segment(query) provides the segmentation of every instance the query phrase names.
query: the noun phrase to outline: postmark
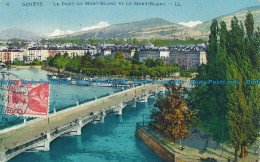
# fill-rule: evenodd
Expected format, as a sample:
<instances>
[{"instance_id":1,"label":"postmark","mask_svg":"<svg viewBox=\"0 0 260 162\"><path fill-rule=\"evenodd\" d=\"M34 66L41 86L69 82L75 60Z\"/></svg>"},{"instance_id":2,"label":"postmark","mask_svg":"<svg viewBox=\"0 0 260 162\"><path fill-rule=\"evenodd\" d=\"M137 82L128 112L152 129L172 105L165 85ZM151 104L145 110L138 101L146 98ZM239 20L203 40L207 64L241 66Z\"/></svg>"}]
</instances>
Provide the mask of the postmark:
<instances>
[{"instance_id":1,"label":"postmark","mask_svg":"<svg viewBox=\"0 0 260 162\"><path fill-rule=\"evenodd\" d=\"M22 85L18 76L8 72L1 72L0 79L1 77L0 90L0 124L2 125L6 125L13 124L16 122L18 122L27 110L28 108L28 104L30 99L29 92L27 85Z\"/></svg>"},{"instance_id":2,"label":"postmark","mask_svg":"<svg viewBox=\"0 0 260 162\"><path fill-rule=\"evenodd\" d=\"M2 76L1 80L0 93L0 124L3 125L13 124L16 122L21 121L23 117L46 117L48 114L49 105L49 101L50 85L48 84L39 84L41 83L33 84L23 84L21 79L17 76L11 73L1 72L1 76Z\"/></svg>"}]
</instances>

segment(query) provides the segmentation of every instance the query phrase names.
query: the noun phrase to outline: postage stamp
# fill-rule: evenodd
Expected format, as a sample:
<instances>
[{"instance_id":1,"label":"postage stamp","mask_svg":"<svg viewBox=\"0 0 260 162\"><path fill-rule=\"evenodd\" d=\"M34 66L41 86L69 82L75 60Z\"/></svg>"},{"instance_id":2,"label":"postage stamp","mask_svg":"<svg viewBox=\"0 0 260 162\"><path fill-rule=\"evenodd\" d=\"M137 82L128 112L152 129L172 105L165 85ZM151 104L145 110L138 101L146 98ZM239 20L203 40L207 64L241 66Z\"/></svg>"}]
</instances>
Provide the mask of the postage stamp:
<instances>
[{"instance_id":1,"label":"postage stamp","mask_svg":"<svg viewBox=\"0 0 260 162\"><path fill-rule=\"evenodd\" d=\"M6 114L16 115L20 116L19 115L23 114L23 116L34 117L48 116L48 109L50 85L48 84L22 84L21 80L13 80L17 84L11 84L8 86L7 97L12 99L5 103L7 103L6 109Z\"/></svg>"},{"instance_id":2,"label":"postage stamp","mask_svg":"<svg viewBox=\"0 0 260 162\"><path fill-rule=\"evenodd\" d=\"M0 124L3 125L13 124L19 121L24 117L44 117L48 115L49 102L50 84L23 84L21 79L16 75L6 72L1 72L1 76L0 95Z\"/></svg>"}]
</instances>

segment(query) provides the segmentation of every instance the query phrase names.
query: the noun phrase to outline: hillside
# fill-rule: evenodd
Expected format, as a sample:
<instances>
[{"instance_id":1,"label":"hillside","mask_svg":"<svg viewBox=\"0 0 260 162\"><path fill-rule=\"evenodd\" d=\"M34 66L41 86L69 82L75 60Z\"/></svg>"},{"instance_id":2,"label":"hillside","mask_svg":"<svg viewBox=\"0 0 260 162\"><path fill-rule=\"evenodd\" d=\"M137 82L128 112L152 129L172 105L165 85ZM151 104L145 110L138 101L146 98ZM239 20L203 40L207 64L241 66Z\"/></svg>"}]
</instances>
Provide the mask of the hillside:
<instances>
[{"instance_id":1,"label":"hillside","mask_svg":"<svg viewBox=\"0 0 260 162\"><path fill-rule=\"evenodd\" d=\"M185 27L181 25L175 24L167 21L160 18L154 18L135 22L120 24L112 25L108 27L100 29L92 30L85 32L74 34L68 36L64 36L64 38L69 39L90 39L88 38L105 39L115 38L119 39L126 38L151 39L172 39L176 38L181 39L193 38L200 39L198 38L206 39L208 38L211 21L207 21L192 28ZM254 17L255 23L255 27L260 27L260 6L253 7L242 9L234 13L218 17L216 19L225 21L229 29L230 25L230 22L233 16L237 16L238 20L244 22L247 11L251 11Z\"/></svg>"},{"instance_id":2,"label":"hillside","mask_svg":"<svg viewBox=\"0 0 260 162\"><path fill-rule=\"evenodd\" d=\"M244 23L246 16L246 15L249 10L253 14L255 23L255 29L258 27L260 27L260 6L255 6L253 7L252 7L240 10L234 13L226 15L219 17L215 18L219 21L225 21L226 25L227 23L227 28L230 29L231 19L235 16L237 17L239 21L241 21L244 25ZM196 37L200 36L196 34L200 34L201 37L205 37L207 38L209 34L210 29L211 21L207 21L192 28L190 31L194 33L192 36Z\"/></svg>"},{"instance_id":3,"label":"hillside","mask_svg":"<svg viewBox=\"0 0 260 162\"><path fill-rule=\"evenodd\" d=\"M117 38L117 39L134 37L140 39L172 39L176 37L177 36L173 34L180 32L185 28L187 28L180 25L168 22L168 21L158 18L151 18L153 19L148 19L140 21L128 23L112 25L105 28L92 30L63 37L65 38L72 39L86 39L90 38L103 39Z\"/></svg>"}]
</instances>

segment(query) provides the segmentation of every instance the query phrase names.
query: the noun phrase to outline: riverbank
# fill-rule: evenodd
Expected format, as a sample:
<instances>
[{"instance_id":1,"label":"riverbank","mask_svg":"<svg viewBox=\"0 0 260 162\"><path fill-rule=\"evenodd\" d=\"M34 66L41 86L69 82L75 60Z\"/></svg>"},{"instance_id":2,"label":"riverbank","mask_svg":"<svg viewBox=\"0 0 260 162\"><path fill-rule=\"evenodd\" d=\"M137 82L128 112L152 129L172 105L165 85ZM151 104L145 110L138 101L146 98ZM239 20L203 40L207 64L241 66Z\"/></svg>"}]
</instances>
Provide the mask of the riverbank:
<instances>
[{"instance_id":1,"label":"riverbank","mask_svg":"<svg viewBox=\"0 0 260 162\"><path fill-rule=\"evenodd\" d=\"M176 161L176 157L174 152L170 149L157 138L151 134L143 127L139 124L137 122L136 129L136 133L135 133L137 137L138 137L147 145L158 155L159 155L159 157L165 161L173 162Z\"/></svg>"},{"instance_id":2,"label":"riverbank","mask_svg":"<svg viewBox=\"0 0 260 162\"><path fill-rule=\"evenodd\" d=\"M164 138L148 126L143 126L137 123L136 130L136 136L141 138L141 140L160 156L163 160L168 161L196 161L207 160L211 159L217 161L223 161L234 160L234 148L228 144L224 143L223 145L219 145L202 130L200 129L191 129L191 135L186 139L179 141L175 144L172 142ZM258 136L256 144L248 148L248 156L243 159L238 160L244 162L255 161L259 161L258 149L260 143L260 139ZM180 149L184 146L183 150Z\"/></svg>"},{"instance_id":3,"label":"riverbank","mask_svg":"<svg viewBox=\"0 0 260 162\"><path fill-rule=\"evenodd\" d=\"M59 72L60 74L69 75L77 75L79 74L67 71L63 71L63 70L58 71L58 69L47 66L43 66L42 65L41 70L43 70L48 72L57 73Z\"/></svg>"},{"instance_id":4,"label":"riverbank","mask_svg":"<svg viewBox=\"0 0 260 162\"><path fill-rule=\"evenodd\" d=\"M140 77L130 76L110 75L96 75L88 76L90 75L81 74L73 72L62 70L60 70L59 73L62 74L70 76L75 79L79 79L86 76L94 79L101 80L126 80L130 81L139 80L145 80L150 81L155 80L159 81L170 80L179 80L184 82L183 86L191 88L193 86L188 83L190 83L190 79L194 78L196 75L194 74L192 78L181 77L178 75L173 76L175 77L157 78L150 78L149 75L146 79L146 77L138 76ZM41 69L42 70L53 73L58 73L58 69L53 67L46 66L42 66Z\"/></svg>"},{"instance_id":5,"label":"riverbank","mask_svg":"<svg viewBox=\"0 0 260 162\"><path fill-rule=\"evenodd\" d=\"M34 66L27 65L23 66L19 65L13 65L10 67L20 69L41 69L42 65L32 65Z\"/></svg>"}]
</instances>

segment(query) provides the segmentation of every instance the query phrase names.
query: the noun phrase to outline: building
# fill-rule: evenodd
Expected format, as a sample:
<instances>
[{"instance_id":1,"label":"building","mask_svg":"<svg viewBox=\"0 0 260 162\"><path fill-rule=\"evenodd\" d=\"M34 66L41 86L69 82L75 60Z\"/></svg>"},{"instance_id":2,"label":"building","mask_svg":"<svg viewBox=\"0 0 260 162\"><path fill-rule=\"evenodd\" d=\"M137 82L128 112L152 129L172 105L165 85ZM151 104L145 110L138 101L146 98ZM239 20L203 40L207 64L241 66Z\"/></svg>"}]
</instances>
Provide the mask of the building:
<instances>
[{"instance_id":1,"label":"building","mask_svg":"<svg viewBox=\"0 0 260 162\"><path fill-rule=\"evenodd\" d=\"M27 58L26 62L29 63L30 63L34 60L36 59L40 61L46 61L49 56L49 52L48 49L47 49L40 47L32 47L34 48L29 48L27 51L27 55L26 59Z\"/></svg>"},{"instance_id":2,"label":"building","mask_svg":"<svg viewBox=\"0 0 260 162\"><path fill-rule=\"evenodd\" d=\"M160 57L160 51L157 49L152 50L154 49L145 50L147 49L143 49L138 52L139 56L140 63L141 62L142 62L147 59L149 58L153 58L155 61L155 59L159 59Z\"/></svg>"},{"instance_id":3,"label":"building","mask_svg":"<svg viewBox=\"0 0 260 162\"><path fill-rule=\"evenodd\" d=\"M204 51L189 51L181 50L179 51L172 51L170 52L170 56L171 62L178 63L181 68L185 70L194 69L198 68L201 64L205 64L207 63L206 56L206 52Z\"/></svg>"},{"instance_id":4,"label":"building","mask_svg":"<svg viewBox=\"0 0 260 162\"><path fill-rule=\"evenodd\" d=\"M164 63L167 67L168 66L171 64L170 54L170 51L167 49L160 49L159 52L160 58Z\"/></svg>"},{"instance_id":5,"label":"building","mask_svg":"<svg viewBox=\"0 0 260 162\"><path fill-rule=\"evenodd\" d=\"M17 61L24 61L23 56L24 58L24 51L17 49L16 50L12 50L11 53L11 60L12 62Z\"/></svg>"},{"instance_id":6,"label":"building","mask_svg":"<svg viewBox=\"0 0 260 162\"><path fill-rule=\"evenodd\" d=\"M207 58L206 57L207 55L205 51L201 51L200 54L200 65L205 64L207 64Z\"/></svg>"},{"instance_id":7,"label":"building","mask_svg":"<svg viewBox=\"0 0 260 162\"><path fill-rule=\"evenodd\" d=\"M0 61L4 63L10 62L11 60L11 50L2 50L4 51L0 51Z\"/></svg>"},{"instance_id":8,"label":"building","mask_svg":"<svg viewBox=\"0 0 260 162\"><path fill-rule=\"evenodd\" d=\"M112 55L112 51L113 49L108 47L101 50L101 56L111 56Z\"/></svg>"},{"instance_id":9,"label":"building","mask_svg":"<svg viewBox=\"0 0 260 162\"><path fill-rule=\"evenodd\" d=\"M117 49L112 51L112 56L113 56L118 52L122 52L124 56L124 59L129 61L132 60L133 57L135 53L135 49L131 49L127 48L129 49Z\"/></svg>"}]
</instances>

